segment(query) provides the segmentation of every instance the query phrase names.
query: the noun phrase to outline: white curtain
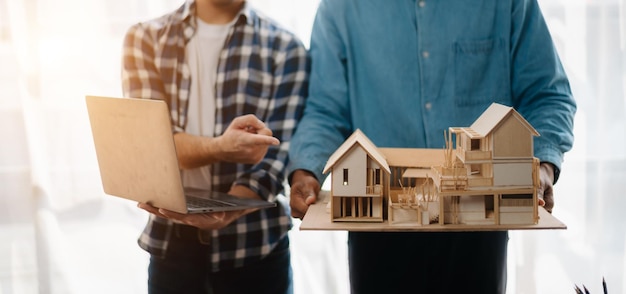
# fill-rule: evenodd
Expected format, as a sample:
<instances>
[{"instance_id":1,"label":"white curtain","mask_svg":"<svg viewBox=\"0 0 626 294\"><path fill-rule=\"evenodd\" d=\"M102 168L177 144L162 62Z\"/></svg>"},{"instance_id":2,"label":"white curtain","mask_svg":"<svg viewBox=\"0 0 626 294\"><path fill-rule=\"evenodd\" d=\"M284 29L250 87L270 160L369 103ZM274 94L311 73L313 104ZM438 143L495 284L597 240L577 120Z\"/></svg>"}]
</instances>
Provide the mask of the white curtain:
<instances>
[{"instance_id":1,"label":"white curtain","mask_svg":"<svg viewBox=\"0 0 626 294\"><path fill-rule=\"evenodd\" d=\"M569 77L573 92L579 107L575 120L575 142L573 150L565 156L560 180L555 187L555 215L569 226L566 231L512 232L509 252L510 261L509 293L573 293L575 285L588 288L591 293L603 293L602 278L606 280L608 293L626 293L625 275L626 259L624 254L626 231L624 227L626 220L622 208L626 206L626 199L623 194L626 189L626 105L625 87L626 69L625 26L624 1L539 0Z\"/></svg>"},{"instance_id":2,"label":"white curtain","mask_svg":"<svg viewBox=\"0 0 626 294\"><path fill-rule=\"evenodd\" d=\"M120 55L123 33L132 23L158 16L181 5L182 0L110 0L104 1L56 0L0 0L0 166L0 294L25 293L146 293L147 255L135 243L147 215L127 201L103 195L84 102L85 94L120 96ZM602 293L602 278L606 279L609 292L626 294L626 259L624 252L626 241L626 219L622 210L626 205L626 102L626 6L624 0L539 0L569 76L579 107L575 123L576 142L572 151L566 155L560 180L556 187L555 215L567 224L568 230L548 231L511 231L508 293L572 293L575 285L585 286L593 293ZM296 293L347 293L346 232L300 232L297 227L291 232ZM313 17L319 0L251 0L253 4L294 31L308 44Z\"/></svg>"}]
</instances>

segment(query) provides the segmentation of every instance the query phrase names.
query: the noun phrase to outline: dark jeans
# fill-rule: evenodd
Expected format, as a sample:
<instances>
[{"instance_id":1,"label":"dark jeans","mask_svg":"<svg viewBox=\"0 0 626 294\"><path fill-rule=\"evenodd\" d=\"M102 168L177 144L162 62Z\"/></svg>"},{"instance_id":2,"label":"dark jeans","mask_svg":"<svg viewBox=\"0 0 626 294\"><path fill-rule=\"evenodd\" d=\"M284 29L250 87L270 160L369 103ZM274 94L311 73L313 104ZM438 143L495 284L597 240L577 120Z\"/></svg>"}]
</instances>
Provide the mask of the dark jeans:
<instances>
[{"instance_id":1,"label":"dark jeans","mask_svg":"<svg viewBox=\"0 0 626 294\"><path fill-rule=\"evenodd\" d=\"M501 294L506 292L506 270L508 231L499 232L463 232L441 233L360 233L350 232L349 237L349 251L350 281L352 294L376 293L462 293Z\"/></svg>"},{"instance_id":2,"label":"dark jeans","mask_svg":"<svg viewBox=\"0 0 626 294\"><path fill-rule=\"evenodd\" d=\"M186 226L176 225L165 258L151 257L149 267L148 289L150 294L180 293L191 294L249 293L288 294L293 294L292 271L290 263L289 240L286 235L272 252L265 258L255 263L243 267L215 272L210 271L210 245L206 245L199 242L193 228Z\"/></svg>"}]
</instances>

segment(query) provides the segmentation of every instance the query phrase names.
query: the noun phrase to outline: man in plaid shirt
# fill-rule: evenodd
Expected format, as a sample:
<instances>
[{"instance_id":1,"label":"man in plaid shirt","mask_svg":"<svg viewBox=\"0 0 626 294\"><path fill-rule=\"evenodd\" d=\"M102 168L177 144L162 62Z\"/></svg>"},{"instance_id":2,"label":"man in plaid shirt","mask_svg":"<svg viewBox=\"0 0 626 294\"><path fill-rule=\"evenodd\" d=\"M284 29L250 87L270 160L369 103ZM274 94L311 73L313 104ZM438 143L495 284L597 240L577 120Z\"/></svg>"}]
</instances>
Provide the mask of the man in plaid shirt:
<instances>
[{"instance_id":1,"label":"man in plaid shirt","mask_svg":"<svg viewBox=\"0 0 626 294\"><path fill-rule=\"evenodd\" d=\"M124 93L127 97L165 100L169 106L174 136L184 186L211 189L243 197L258 198L277 202L277 207L253 211L184 215L142 204L138 205L152 214L138 241L140 246L151 254L148 285L150 293L287 293L293 292L287 231L292 227L288 206L282 195L289 142L302 113L307 92L310 62L305 48L296 37L254 10L241 0L189 0L177 10L156 19L134 25L127 32L124 42L122 78Z\"/></svg>"}]
</instances>

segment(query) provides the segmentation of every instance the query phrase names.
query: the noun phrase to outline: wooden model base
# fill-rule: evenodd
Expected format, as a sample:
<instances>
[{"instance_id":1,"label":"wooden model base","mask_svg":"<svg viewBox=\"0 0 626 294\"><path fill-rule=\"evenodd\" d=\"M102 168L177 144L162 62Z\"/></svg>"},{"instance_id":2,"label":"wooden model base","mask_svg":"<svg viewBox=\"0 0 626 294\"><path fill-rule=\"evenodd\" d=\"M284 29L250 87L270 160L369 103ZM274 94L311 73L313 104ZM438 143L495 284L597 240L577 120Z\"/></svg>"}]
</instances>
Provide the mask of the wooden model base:
<instances>
[{"instance_id":1,"label":"wooden model base","mask_svg":"<svg viewBox=\"0 0 626 294\"><path fill-rule=\"evenodd\" d=\"M370 222L331 222L327 207L329 195L329 191L321 191L320 198L316 203L310 206L300 226L300 230L332 230L355 231L412 231L416 232L471 231L490 231L513 230L531 230L554 229L567 229L567 226L551 214L546 211L543 207L539 207L539 222L536 224L516 225L512 224L488 225L448 224L442 225L438 224L420 225L408 223L391 224L386 220L382 222L368 223Z\"/></svg>"}]
</instances>

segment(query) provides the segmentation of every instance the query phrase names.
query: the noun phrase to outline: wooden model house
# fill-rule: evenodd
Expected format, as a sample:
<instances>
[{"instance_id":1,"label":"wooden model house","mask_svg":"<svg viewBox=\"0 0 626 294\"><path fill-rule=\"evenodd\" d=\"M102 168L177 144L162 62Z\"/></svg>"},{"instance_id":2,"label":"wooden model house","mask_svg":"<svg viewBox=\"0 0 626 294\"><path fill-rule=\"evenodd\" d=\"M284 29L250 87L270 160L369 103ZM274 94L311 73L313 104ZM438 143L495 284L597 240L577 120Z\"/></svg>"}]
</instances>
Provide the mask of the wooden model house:
<instances>
[{"instance_id":1,"label":"wooden model house","mask_svg":"<svg viewBox=\"0 0 626 294\"><path fill-rule=\"evenodd\" d=\"M513 108L494 103L469 127L450 127L445 149L393 148L378 148L359 130L346 140L329 159L323 172L332 171L331 184L331 221L384 221L383 206L386 206L387 217L390 224L404 225L453 224L481 225L520 224L534 224L538 223L537 194L539 183L539 160L533 156L533 137L540 134Z\"/></svg>"},{"instance_id":2,"label":"wooden model house","mask_svg":"<svg viewBox=\"0 0 626 294\"><path fill-rule=\"evenodd\" d=\"M332 169L334 171L331 175L332 186L331 221L383 221L383 200L386 195L383 184L390 171L384 157L376 147L360 130L356 130L337 150L329 159L324 170L324 174Z\"/></svg>"}]
</instances>

